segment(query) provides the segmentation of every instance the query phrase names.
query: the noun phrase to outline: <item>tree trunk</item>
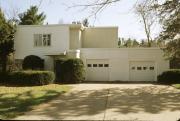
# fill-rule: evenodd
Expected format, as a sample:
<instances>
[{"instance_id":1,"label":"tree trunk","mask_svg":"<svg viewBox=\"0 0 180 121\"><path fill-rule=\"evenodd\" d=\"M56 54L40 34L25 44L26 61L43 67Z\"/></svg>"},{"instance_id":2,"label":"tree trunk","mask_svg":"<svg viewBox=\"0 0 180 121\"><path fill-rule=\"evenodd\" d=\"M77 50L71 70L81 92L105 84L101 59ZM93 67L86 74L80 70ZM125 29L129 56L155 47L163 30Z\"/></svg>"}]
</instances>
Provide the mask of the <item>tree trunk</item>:
<instances>
[{"instance_id":1,"label":"tree trunk","mask_svg":"<svg viewBox=\"0 0 180 121\"><path fill-rule=\"evenodd\" d=\"M144 27L147 38L148 43L148 47L151 47L150 38L150 32L148 30L146 19L143 13L140 15L142 15L143 23L144 23Z\"/></svg>"}]
</instances>

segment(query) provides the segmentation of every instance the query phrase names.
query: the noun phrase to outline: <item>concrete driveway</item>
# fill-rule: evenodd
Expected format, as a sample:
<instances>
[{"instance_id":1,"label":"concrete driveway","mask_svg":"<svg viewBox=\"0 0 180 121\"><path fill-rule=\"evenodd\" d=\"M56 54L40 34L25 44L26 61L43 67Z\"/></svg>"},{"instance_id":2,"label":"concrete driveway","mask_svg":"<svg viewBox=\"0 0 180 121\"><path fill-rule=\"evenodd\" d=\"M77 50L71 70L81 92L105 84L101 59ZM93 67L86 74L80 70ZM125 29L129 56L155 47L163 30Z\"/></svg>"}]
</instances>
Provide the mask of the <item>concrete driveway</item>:
<instances>
[{"instance_id":1,"label":"concrete driveway","mask_svg":"<svg viewBox=\"0 0 180 121\"><path fill-rule=\"evenodd\" d=\"M46 104L38 105L40 106L35 107L33 111L27 113L23 116L17 117L18 120L22 119L31 120L35 119L44 120L52 120L56 119L63 120L121 120L136 121L140 120L147 121L177 121L180 117L180 90L175 89L172 87L159 85L147 84L80 84L74 85L74 89L70 92L63 95Z\"/></svg>"}]
</instances>

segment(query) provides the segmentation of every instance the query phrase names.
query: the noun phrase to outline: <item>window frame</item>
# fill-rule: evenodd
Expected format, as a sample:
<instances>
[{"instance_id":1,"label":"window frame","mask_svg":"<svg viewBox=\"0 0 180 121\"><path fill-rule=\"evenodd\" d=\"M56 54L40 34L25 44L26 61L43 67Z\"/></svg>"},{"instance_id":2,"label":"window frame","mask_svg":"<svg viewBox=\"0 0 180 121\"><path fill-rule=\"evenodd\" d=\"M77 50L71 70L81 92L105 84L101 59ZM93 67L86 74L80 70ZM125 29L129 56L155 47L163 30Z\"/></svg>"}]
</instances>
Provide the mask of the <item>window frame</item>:
<instances>
[{"instance_id":1,"label":"window frame","mask_svg":"<svg viewBox=\"0 0 180 121\"><path fill-rule=\"evenodd\" d=\"M34 47L50 47L52 44L52 34L50 33L44 33L38 34L40 33L35 33L33 36L35 37L33 38L34 40ZM37 38L35 36L38 35L38 41ZM42 44L39 44L40 43Z\"/></svg>"},{"instance_id":2,"label":"window frame","mask_svg":"<svg viewBox=\"0 0 180 121\"><path fill-rule=\"evenodd\" d=\"M98 64L93 64L92 68L93 67L98 67Z\"/></svg>"},{"instance_id":3,"label":"window frame","mask_svg":"<svg viewBox=\"0 0 180 121\"><path fill-rule=\"evenodd\" d=\"M137 70L139 71L143 69L142 68L141 66L137 66Z\"/></svg>"},{"instance_id":4,"label":"window frame","mask_svg":"<svg viewBox=\"0 0 180 121\"><path fill-rule=\"evenodd\" d=\"M92 64L87 64L88 69L89 68L92 67Z\"/></svg>"},{"instance_id":5,"label":"window frame","mask_svg":"<svg viewBox=\"0 0 180 121\"><path fill-rule=\"evenodd\" d=\"M104 67L109 67L109 64L104 64Z\"/></svg>"},{"instance_id":6,"label":"window frame","mask_svg":"<svg viewBox=\"0 0 180 121\"><path fill-rule=\"evenodd\" d=\"M152 71L156 69L155 68L154 66L150 66L149 69L150 70Z\"/></svg>"},{"instance_id":7,"label":"window frame","mask_svg":"<svg viewBox=\"0 0 180 121\"><path fill-rule=\"evenodd\" d=\"M98 64L98 67L104 67L103 64Z\"/></svg>"}]
</instances>

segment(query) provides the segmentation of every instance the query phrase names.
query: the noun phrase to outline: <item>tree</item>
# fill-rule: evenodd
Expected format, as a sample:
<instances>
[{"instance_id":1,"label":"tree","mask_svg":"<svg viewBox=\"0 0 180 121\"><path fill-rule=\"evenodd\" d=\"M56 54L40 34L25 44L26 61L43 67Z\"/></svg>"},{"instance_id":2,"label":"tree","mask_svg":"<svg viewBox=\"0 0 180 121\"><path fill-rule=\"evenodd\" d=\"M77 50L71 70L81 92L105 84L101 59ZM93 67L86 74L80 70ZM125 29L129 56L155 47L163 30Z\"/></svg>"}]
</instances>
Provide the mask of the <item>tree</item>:
<instances>
[{"instance_id":1,"label":"tree","mask_svg":"<svg viewBox=\"0 0 180 121\"><path fill-rule=\"evenodd\" d=\"M167 40L171 40L175 38L180 32L180 1L178 0L167 0L167 1L158 7L159 13L161 18L160 21L161 22L163 26L163 30L160 35L160 39Z\"/></svg>"},{"instance_id":2,"label":"tree","mask_svg":"<svg viewBox=\"0 0 180 121\"><path fill-rule=\"evenodd\" d=\"M119 48L124 47L129 47L127 48L134 47L139 47L139 42L135 39L129 38L127 39L123 38L119 38L118 43Z\"/></svg>"},{"instance_id":3,"label":"tree","mask_svg":"<svg viewBox=\"0 0 180 121\"><path fill-rule=\"evenodd\" d=\"M148 45L148 47L151 47L151 43L152 39L151 34L152 28L156 21L156 15L154 9L151 8L153 7L151 7L149 2L152 2L150 1L143 0L142 2L138 4L135 10L135 13L139 16L141 17L141 21L139 22L142 22L144 27L144 30L146 34Z\"/></svg>"},{"instance_id":4,"label":"tree","mask_svg":"<svg viewBox=\"0 0 180 121\"><path fill-rule=\"evenodd\" d=\"M39 25L43 24L46 17L46 16L43 12L39 14L38 13L38 7L36 6L31 6L30 9L29 8L26 12L19 14L19 18L20 20L19 24L22 25Z\"/></svg>"},{"instance_id":5,"label":"tree","mask_svg":"<svg viewBox=\"0 0 180 121\"><path fill-rule=\"evenodd\" d=\"M161 17L161 21L160 21L163 27L163 31L161 33L159 37L159 40L167 41L166 48L164 49L165 53L166 56L170 59L178 59L180 62L180 36L179 38L180 30L180 1L178 0L168 0L163 3L164 4L158 5L158 9L160 17Z\"/></svg>"},{"instance_id":6,"label":"tree","mask_svg":"<svg viewBox=\"0 0 180 121\"><path fill-rule=\"evenodd\" d=\"M1 34L0 39L0 58L2 59L0 59L2 62L1 61L2 67L2 72L6 72L7 70L7 66L8 56L12 53L14 52L14 39L15 27L11 21L7 20L6 19L4 15L4 14L0 8L0 36Z\"/></svg>"},{"instance_id":7,"label":"tree","mask_svg":"<svg viewBox=\"0 0 180 121\"><path fill-rule=\"evenodd\" d=\"M139 45L139 43L135 38L132 42L132 46L134 47L138 47Z\"/></svg>"}]
</instances>

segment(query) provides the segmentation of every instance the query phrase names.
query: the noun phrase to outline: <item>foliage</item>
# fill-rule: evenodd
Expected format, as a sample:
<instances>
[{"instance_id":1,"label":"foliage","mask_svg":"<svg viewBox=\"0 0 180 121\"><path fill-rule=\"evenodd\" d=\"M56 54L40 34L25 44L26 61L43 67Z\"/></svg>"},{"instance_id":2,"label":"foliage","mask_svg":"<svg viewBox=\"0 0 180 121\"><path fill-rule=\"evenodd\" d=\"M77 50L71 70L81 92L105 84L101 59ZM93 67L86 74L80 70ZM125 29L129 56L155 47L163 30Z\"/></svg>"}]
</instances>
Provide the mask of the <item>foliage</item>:
<instances>
[{"instance_id":1,"label":"foliage","mask_svg":"<svg viewBox=\"0 0 180 121\"><path fill-rule=\"evenodd\" d=\"M35 86L40 85L44 85L48 84L53 83L53 82L55 79L55 74L53 72L47 71L18 71L16 72L12 72L7 74L6 76L6 80L3 80L4 83L18 85L24 85L28 86L37 85ZM4 75L0 75L3 76L4 78ZM2 78L1 76L0 78Z\"/></svg>"},{"instance_id":2,"label":"foliage","mask_svg":"<svg viewBox=\"0 0 180 121\"><path fill-rule=\"evenodd\" d=\"M0 72L0 83L6 83L6 82L8 79L8 74L10 73L4 72Z\"/></svg>"},{"instance_id":3,"label":"foliage","mask_svg":"<svg viewBox=\"0 0 180 121\"><path fill-rule=\"evenodd\" d=\"M36 70L42 70L44 67L44 60L37 56L33 55L28 55L30 56L26 56L23 61L22 67L24 68L22 69L29 70L27 69Z\"/></svg>"},{"instance_id":4,"label":"foliage","mask_svg":"<svg viewBox=\"0 0 180 121\"><path fill-rule=\"evenodd\" d=\"M7 20L6 19L1 9L0 10L0 55L2 67L2 71L5 73L7 71L6 66L7 68L7 63L8 57L10 54L14 52L14 40L15 26L11 21Z\"/></svg>"},{"instance_id":5,"label":"foliage","mask_svg":"<svg viewBox=\"0 0 180 121\"><path fill-rule=\"evenodd\" d=\"M123 38L119 38L118 45L120 47L138 47L139 46L139 42L135 39L128 38L128 39Z\"/></svg>"},{"instance_id":6,"label":"foliage","mask_svg":"<svg viewBox=\"0 0 180 121\"><path fill-rule=\"evenodd\" d=\"M162 74L158 76L158 81L159 83L168 84L175 84L180 83L180 70L178 69L174 70L171 70L163 72Z\"/></svg>"},{"instance_id":7,"label":"foliage","mask_svg":"<svg viewBox=\"0 0 180 121\"><path fill-rule=\"evenodd\" d=\"M44 103L48 102L53 99L62 94L70 90L71 88L72 87L61 85L51 84L49 85L42 86L24 87L14 87L4 86L0 86L0 108L0 119L4 120L9 119L11 119L24 114L25 112L30 111L32 110L32 106L35 106Z\"/></svg>"},{"instance_id":8,"label":"foliage","mask_svg":"<svg viewBox=\"0 0 180 121\"><path fill-rule=\"evenodd\" d=\"M170 69L180 69L180 59L176 59L174 58L170 60Z\"/></svg>"},{"instance_id":9,"label":"foliage","mask_svg":"<svg viewBox=\"0 0 180 121\"><path fill-rule=\"evenodd\" d=\"M161 20L162 25L163 23L163 30L160 36L160 39L166 40L169 39L174 39L177 34L179 34L180 30L180 1L178 0L166 0L163 4L159 5L158 9L160 14Z\"/></svg>"},{"instance_id":10,"label":"foliage","mask_svg":"<svg viewBox=\"0 0 180 121\"><path fill-rule=\"evenodd\" d=\"M158 5L158 9L161 19L160 23L161 22L163 26L163 30L160 35L159 38L161 40L167 41L167 48L163 49L165 50L165 54L168 58L173 59L173 58L178 59L180 59L180 32L180 1L178 0L167 0L162 4Z\"/></svg>"},{"instance_id":11,"label":"foliage","mask_svg":"<svg viewBox=\"0 0 180 121\"><path fill-rule=\"evenodd\" d=\"M57 82L66 83L77 83L82 82L85 78L85 74L84 65L82 61L83 60L77 59L60 59L62 60L57 60L56 65L56 70Z\"/></svg>"},{"instance_id":12,"label":"foliage","mask_svg":"<svg viewBox=\"0 0 180 121\"><path fill-rule=\"evenodd\" d=\"M89 22L87 18L83 20L82 23L85 27L88 27L89 26Z\"/></svg>"},{"instance_id":13,"label":"foliage","mask_svg":"<svg viewBox=\"0 0 180 121\"><path fill-rule=\"evenodd\" d=\"M39 14L38 13L38 7L36 6L31 6L30 9L29 8L26 12L19 14L20 23L18 24L23 25L39 25L43 24L46 17L46 16L43 12Z\"/></svg>"},{"instance_id":14,"label":"foliage","mask_svg":"<svg viewBox=\"0 0 180 121\"><path fill-rule=\"evenodd\" d=\"M163 49L165 53L165 56L169 58L170 59L180 59L180 38L178 39L177 39L169 41L167 45L166 44L166 48Z\"/></svg>"}]
</instances>

